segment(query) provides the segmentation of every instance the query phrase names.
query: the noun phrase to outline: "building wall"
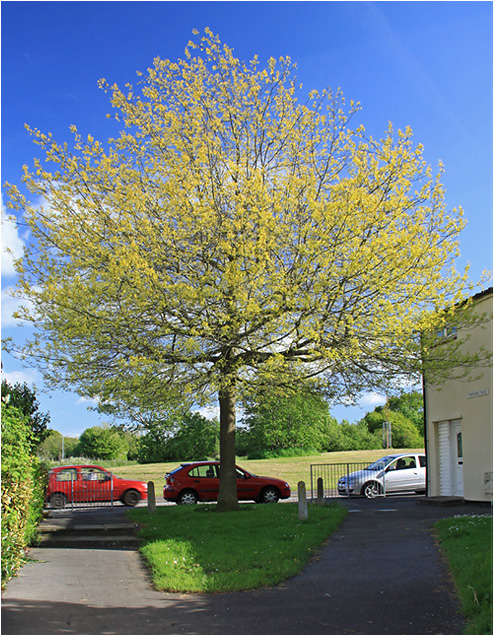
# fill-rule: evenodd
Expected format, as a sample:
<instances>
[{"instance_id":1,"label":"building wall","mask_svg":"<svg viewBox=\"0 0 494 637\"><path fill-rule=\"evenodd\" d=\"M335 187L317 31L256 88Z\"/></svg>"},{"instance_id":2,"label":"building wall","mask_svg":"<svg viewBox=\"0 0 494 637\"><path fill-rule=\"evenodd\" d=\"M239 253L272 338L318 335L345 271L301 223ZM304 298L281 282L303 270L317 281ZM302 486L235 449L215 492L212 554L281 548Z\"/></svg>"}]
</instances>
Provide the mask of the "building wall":
<instances>
[{"instance_id":1,"label":"building wall","mask_svg":"<svg viewBox=\"0 0 494 637\"><path fill-rule=\"evenodd\" d=\"M492 501L493 404L492 368L476 370L475 378L461 381L447 381L439 388L425 387L427 432L426 445L428 459L428 496L451 495L462 495L467 501ZM488 313L491 317L489 324L474 329L466 345L470 351L478 351L481 346L492 351L492 289L475 297L475 308L482 313ZM461 469L457 466L455 455L457 443L457 433L460 429L463 452L463 463ZM456 479L459 470L463 475L463 494ZM450 467L445 454L448 432L449 436ZM447 475L451 478L448 486Z\"/></svg>"}]
</instances>

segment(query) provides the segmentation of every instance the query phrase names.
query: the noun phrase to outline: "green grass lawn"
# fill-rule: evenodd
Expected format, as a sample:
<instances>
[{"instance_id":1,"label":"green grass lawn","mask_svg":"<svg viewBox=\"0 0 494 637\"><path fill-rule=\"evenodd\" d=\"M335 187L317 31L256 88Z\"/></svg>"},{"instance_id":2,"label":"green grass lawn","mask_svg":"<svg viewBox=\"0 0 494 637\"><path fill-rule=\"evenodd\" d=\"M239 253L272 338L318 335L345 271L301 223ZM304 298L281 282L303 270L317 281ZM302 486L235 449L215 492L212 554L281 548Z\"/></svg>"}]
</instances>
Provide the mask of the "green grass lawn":
<instances>
[{"instance_id":1,"label":"green grass lawn","mask_svg":"<svg viewBox=\"0 0 494 637\"><path fill-rule=\"evenodd\" d=\"M322 463L350 463L363 462L370 463L390 453L402 453L416 451L423 451L423 449L398 449L388 450L378 449L376 450L369 450L323 453L312 456L273 459L257 460L247 460L239 457L236 462L243 468L257 475L275 477L287 481L291 487L292 493L296 494L298 481L304 481L310 489L310 465ZM155 482L156 495L161 495L165 473L179 466L180 462L176 462L120 466L110 469L116 476Z\"/></svg>"},{"instance_id":2,"label":"green grass lawn","mask_svg":"<svg viewBox=\"0 0 494 637\"><path fill-rule=\"evenodd\" d=\"M488 635L493 635L493 585L492 516L458 516L439 521L435 525L440 543L449 563L460 598L462 607L462 611L468 622L465 634Z\"/></svg>"},{"instance_id":3,"label":"green grass lawn","mask_svg":"<svg viewBox=\"0 0 494 637\"><path fill-rule=\"evenodd\" d=\"M277 584L298 573L343 520L347 513L346 509L338 505L323 506L309 505L309 516L307 521L298 520L298 504L283 503L269 505L241 504L237 512L216 513L214 505L158 507L155 514L151 515L144 509L135 509L128 512L128 516L142 525L141 537L143 542L140 550L149 564L156 589L177 592L221 592L242 590Z\"/></svg>"}]
</instances>

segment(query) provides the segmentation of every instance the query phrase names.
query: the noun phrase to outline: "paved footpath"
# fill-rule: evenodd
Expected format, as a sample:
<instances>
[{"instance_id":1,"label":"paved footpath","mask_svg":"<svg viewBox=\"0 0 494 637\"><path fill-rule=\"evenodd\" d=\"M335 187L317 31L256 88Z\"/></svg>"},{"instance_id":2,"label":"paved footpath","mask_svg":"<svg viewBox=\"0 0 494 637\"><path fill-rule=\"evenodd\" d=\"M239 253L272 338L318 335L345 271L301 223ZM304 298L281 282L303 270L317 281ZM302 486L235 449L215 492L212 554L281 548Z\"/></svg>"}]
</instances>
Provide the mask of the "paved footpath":
<instances>
[{"instance_id":1,"label":"paved footpath","mask_svg":"<svg viewBox=\"0 0 494 637\"><path fill-rule=\"evenodd\" d=\"M22 568L18 577L11 581L2 596L2 634L9 634L273 634L460 634L464 623L454 592L454 588L431 531L433 523L438 519L466 513L492 514L492 508L479 505L465 505L448 507L419 503L418 498L389 498L370 501L359 498L345 503L349 510L347 518L322 550L318 558L310 563L301 574L278 586L236 593L205 595L186 595L154 592L138 552L131 550L72 548L37 548L30 553L33 561Z\"/></svg>"}]
</instances>

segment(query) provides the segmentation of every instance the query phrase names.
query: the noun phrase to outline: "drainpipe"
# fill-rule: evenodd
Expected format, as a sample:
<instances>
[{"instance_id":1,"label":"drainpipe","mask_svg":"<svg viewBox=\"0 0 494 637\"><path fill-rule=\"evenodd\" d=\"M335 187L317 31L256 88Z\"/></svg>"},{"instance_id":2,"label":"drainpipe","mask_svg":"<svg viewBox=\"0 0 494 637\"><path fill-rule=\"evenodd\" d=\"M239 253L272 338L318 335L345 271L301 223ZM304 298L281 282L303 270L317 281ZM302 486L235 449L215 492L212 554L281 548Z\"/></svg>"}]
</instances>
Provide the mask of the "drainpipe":
<instances>
[{"instance_id":1,"label":"drainpipe","mask_svg":"<svg viewBox=\"0 0 494 637\"><path fill-rule=\"evenodd\" d=\"M422 357L422 385L423 403L424 425L424 444L426 456L426 497L429 497L429 482L428 478L429 470L429 451L428 428L427 403L426 394L426 384L425 371L423 363L423 354ZM420 335L421 345L421 352L422 350L422 334Z\"/></svg>"}]
</instances>

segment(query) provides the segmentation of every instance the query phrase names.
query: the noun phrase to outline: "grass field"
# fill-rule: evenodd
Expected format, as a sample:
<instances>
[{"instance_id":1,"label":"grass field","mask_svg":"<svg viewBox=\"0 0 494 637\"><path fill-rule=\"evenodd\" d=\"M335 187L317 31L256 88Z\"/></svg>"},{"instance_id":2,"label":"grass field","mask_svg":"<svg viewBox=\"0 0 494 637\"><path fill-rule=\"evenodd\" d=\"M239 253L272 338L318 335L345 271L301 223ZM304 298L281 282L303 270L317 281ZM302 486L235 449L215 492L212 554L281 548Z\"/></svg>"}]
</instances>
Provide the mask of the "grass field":
<instances>
[{"instance_id":1,"label":"grass field","mask_svg":"<svg viewBox=\"0 0 494 637\"><path fill-rule=\"evenodd\" d=\"M492 516L458 516L437 522L435 526L442 549L445 553L457 587L462 606L462 611L468 621L465 633L479 635L493 635L493 585Z\"/></svg>"},{"instance_id":2,"label":"grass field","mask_svg":"<svg viewBox=\"0 0 494 637\"><path fill-rule=\"evenodd\" d=\"M238 511L217 514L214 505L201 505L182 507L158 507L154 514L150 516L144 508L128 511L127 516L143 525L141 533L143 543L140 550L148 563L156 589L177 592L220 592L246 590L279 583L298 573L345 518L347 511L339 505L323 506L310 505L308 520L298 520L298 504L273 505L241 504Z\"/></svg>"},{"instance_id":3,"label":"grass field","mask_svg":"<svg viewBox=\"0 0 494 637\"><path fill-rule=\"evenodd\" d=\"M324 453L312 456L258 460L247 460L239 457L236 462L243 468L257 475L275 477L287 481L291 487L292 493L296 493L298 481L304 481L309 488L310 484L310 465L324 463L354 463L361 462L370 463L382 457L388 453L401 453L424 450L398 449L388 450L379 449L375 450L368 450ZM164 483L165 474L179 465L179 462L133 465L115 467L111 469L116 476L154 482L158 496Z\"/></svg>"}]
</instances>

